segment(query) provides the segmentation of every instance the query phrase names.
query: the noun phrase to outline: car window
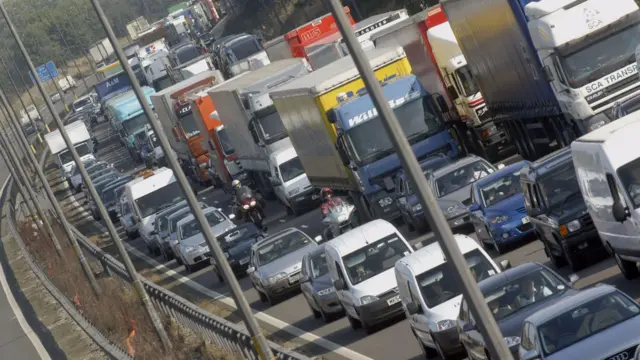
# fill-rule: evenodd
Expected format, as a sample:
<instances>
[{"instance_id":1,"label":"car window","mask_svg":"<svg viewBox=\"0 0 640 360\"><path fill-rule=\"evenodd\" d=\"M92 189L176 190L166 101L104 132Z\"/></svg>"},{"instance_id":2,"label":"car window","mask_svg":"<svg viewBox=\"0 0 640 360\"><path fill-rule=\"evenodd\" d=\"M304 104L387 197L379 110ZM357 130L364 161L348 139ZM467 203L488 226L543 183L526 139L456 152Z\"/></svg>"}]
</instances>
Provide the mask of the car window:
<instances>
[{"instance_id":1,"label":"car window","mask_svg":"<svg viewBox=\"0 0 640 360\"><path fill-rule=\"evenodd\" d=\"M495 319L500 320L509 316L517 312L522 309L562 292L566 291L567 288L562 281L554 274L544 269L540 269L521 277L505 283L485 294L485 300L493 314Z\"/></svg>"},{"instance_id":2,"label":"car window","mask_svg":"<svg viewBox=\"0 0 640 360\"><path fill-rule=\"evenodd\" d=\"M640 309L637 304L632 301L619 291L614 291L577 306L557 316L538 327L538 331L542 349L545 355L550 355L576 343L594 335L640 314Z\"/></svg>"},{"instance_id":3,"label":"car window","mask_svg":"<svg viewBox=\"0 0 640 360\"><path fill-rule=\"evenodd\" d=\"M305 234L299 231L295 231L286 233L277 238L267 242L257 249L257 263L261 266L267 264L308 245L313 242Z\"/></svg>"},{"instance_id":4,"label":"car window","mask_svg":"<svg viewBox=\"0 0 640 360\"><path fill-rule=\"evenodd\" d=\"M636 159L619 168L617 172L625 191L626 191L633 204L634 209L640 207L640 159ZM606 193L610 193L609 189Z\"/></svg>"},{"instance_id":5,"label":"car window","mask_svg":"<svg viewBox=\"0 0 640 360\"><path fill-rule=\"evenodd\" d=\"M485 161L480 160L475 162L462 166L451 171L436 178L436 187L439 198L458 190L488 175L494 171Z\"/></svg>"},{"instance_id":6,"label":"car window","mask_svg":"<svg viewBox=\"0 0 640 360\"><path fill-rule=\"evenodd\" d=\"M180 227L181 238L184 239L197 235L201 233L200 225L196 219L193 219ZM210 227L213 227L219 224L225 220L225 218L219 211L215 210L205 214L205 217Z\"/></svg>"},{"instance_id":7,"label":"car window","mask_svg":"<svg viewBox=\"0 0 640 360\"><path fill-rule=\"evenodd\" d=\"M548 175L541 179L538 185L540 189L542 198L544 202L550 209L567 204L571 201L582 201L582 197L573 164L574 163L570 162L554 170Z\"/></svg>"},{"instance_id":8,"label":"car window","mask_svg":"<svg viewBox=\"0 0 640 360\"><path fill-rule=\"evenodd\" d=\"M325 252L321 252L309 258L309 262L311 273L311 278L315 279L324 275L328 273L329 269L328 270L328 265Z\"/></svg>"},{"instance_id":9,"label":"car window","mask_svg":"<svg viewBox=\"0 0 640 360\"><path fill-rule=\"evenodd\" d=\"M387 270L392 268L397 260L412 252L403 240L396 234L392 234L376 241L351 253L342 257L350 282L354 285L358 284L371 278Z\"/></svg>"},{"instance_id":10,"label":"car window","mask_svg":"<svg viewBox=\"0 0 640 360\"><path fill-rule=\"evenodd\" d=\"M519 180L520 176L520 168L518 170L505 175L498 178L494 181L481 187L480 193L482 198L483 206L485 207L489 207L499 203L521 192L521 188Z\"/></svg>"}]
</instances>

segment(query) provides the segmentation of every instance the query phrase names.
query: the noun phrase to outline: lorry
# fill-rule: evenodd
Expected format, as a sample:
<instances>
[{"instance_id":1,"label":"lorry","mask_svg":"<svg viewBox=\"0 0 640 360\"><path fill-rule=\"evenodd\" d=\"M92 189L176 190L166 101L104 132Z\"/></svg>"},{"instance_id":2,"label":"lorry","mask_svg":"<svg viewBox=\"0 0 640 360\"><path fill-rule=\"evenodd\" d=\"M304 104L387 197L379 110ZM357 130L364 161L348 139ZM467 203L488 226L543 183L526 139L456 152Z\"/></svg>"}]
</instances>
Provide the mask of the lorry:
<instances>
[{"instance_id":1,"label":"lorry","mask_svg":"<svg viewBox=\"0 0 640 360\"><path fill-rule=\"evenodd\" d=\"M448 108L447 121L455 132L458 142L470 151L493 162L497 162L515 151L504 131L493 122L485 104L451 28L440 5L436 5L390 26L370 36L376 48L402 46L413 68L414 73L430 93L442 94Z\"/></svg>"},{"instance_id":2,"label":"lorry","mask_svg":"<svg viewBox=\"0 0 640 360\"><path fill-rule=\"evenodd\" d=\"M271 92L309 73L311 69L305 59L293 58L278 61L256 70L243 74L208 91L228 135L238 160L246 174L246 182L255 184L255 188L266 197L273 197L278 171L269 160L272 154L293 147L278 112L269 96ZM290 189L289 196L291 200L284 203L290 211L297 211L297 199L306 196L314 196L312 186L301 185Z\"/></svg>"},{"instance_id":3,"label":"lorry","mask_svg":"<svg viewBox=\"0 0 640 360\"><path fill-rule=\"evenodd\" d=\"M89 54L96 64L103 63L105 64L109 62L108 60L114 55L114 50L112 45L108 38L104 38L99 41L93 44L89 49Z\"/></svg>"},{"instance_id":4,"label":"lorry","mask_svg":"<svg viewBox=\"0 0 640 360\"><path fill-rule=\"evenodd\" d=\"M41 116L37 108L34 104L31 105L27 106L26 111L23 108L21 111L21 121L24 125L25 122L29 122L29 118L35 121L38 120L42 120Z\"/></svg>"},{"instance_id":5,"label":"lorry","mask_svg":"<svg viewBox=\"0 0 640 360\"><path fill-rule=\"evenodd\" d=\"M206 71L215 70L209 53L198 57L180 65L171 69L172 76L174 81L178 82L189 78Z\"/></svg>"},{"instance_id":6,"label":"lorry","mask_svg":"<svg viewBox=\"0 0 640 360\"><path fill-rule=\"evenodd\" d=\"M94 91L96 95L96 101L102 105L100 111L104 114L105 105L106 101L129 90L132 86L129 78L125 72L121 72L111 76L97 83L94 87Z\"/></svg>"},{"instance_id":7,"label":"lorry","mask_svg":"<svg viewBox=\"0 0 640 360\"><path fill-rule=\"evenodd\" d=\"M294 57L306 58L304 47L327 36L337 33L338 31L333 15L329 13L322 16L300 26L279 37L273 39L263 44L269 58L272 62L283 59ZM344 10L351 24L356 24L351 16L349 7L344 6Z\"/></svg>"},{"instance_id":8,"label":"lorry","mask_svg":"<svg viewBox=\"0 0 640 360\"><path fill-rule=\"evenodd\" d=\"M66 93L66 91L72 88L76 88L76 83L72 76L70 76L66 75L57 81L59 89Z\"/></svg>"},{"instance_id":9,"label":"lorry","mask_svg":"<svg viewBox=\"0 0 640 360\"><path fill-rule=\"evenodd\" d=\"M614 104L636 95L640 92L640 87L635 60L635 50L639 43L640 12L635 0L617 0L614 5L607 0L487 0L483 1L461 0L442 0L441 4L473 76L496 123L500 124L523 157L532 160L570 144L574 139L611 121Z\"/></svg>"},{"instance_id":10,"label":"lorry","mask_svg":"<svg viewBox=\"0 0 640 360\"><path fill-rule=\"evenodd\" d=\"M214 54L216 68L220 70L227 79L231 78L245 72L257 69L270 63L269 57L255 35L245 34L241 34L236 36L231 37L218 46L217 50Z\"/></svg>"},{"instance_id":11,"label":"lorry","mask_svg":"<svg viewBox=\"0 0 640 360\"><path fill-rule=\"evenodd\" d=\"M44 138L54 159L60 171L60 176L69 182L69 186L73 186L70 181L73 171L76 166L71 153L65 143L59 129L46 134ZM84 122L79 120L66 125L65 128L72 143L82 162L95 161L94 152L94 143Z\"/></svg>"},{"instance_id":12,"label":"lorry","mask_svg":"<svg viewBox=\"0 0 640 360\"><path fill-rule=\"evenodd\" d=\"M139 34L150 27L146 19L142 15L126 25L126 29L129 36L132 41L134 41L138 39Z\"/></svg>"},{"instance_id":13,"label":"lorry","mask_svg":"<svg viewBox=\"0 0 640 360\"><path fill-rule=\"evenodd\" d=\"M191 105L185 97L190 94L212 86L223 81L223 77L219 71L206 71L162 90L151 96L151 100L155 107L159 120L172 148L176 155L183 171L196 183L207 184L210 180L207 173L208 167L208 158L202 156L207 153L206 144L194 117L194 112Z\"/></svg>"},{"instance_id":14,"label":"lorry","mask_svg":"<svg viewBox=\"0 0 640 360\"><path fill-rule=\"evenodd\" d=\"M350 56L340 59L301 78L295 80L272 91L270 95L288 133L311 184L317 188L332 188L336 194L345 194L354 202L360 222L376 218L394 220L401 215L394 201L395 177L402 167L399 159L360 76ZM456 159L462 152L447 127L434 95L427 92L416 76L402 47L369 50L365 53L388 101L399 121L419 162L434 156L445 156L450 159Z\"/></svg>"},{"instance_id":15,"label":"lorry","mask_svg":"<svg viewBox=\"0 0 640 360\"><path fill-rule=\"evenodd\" d=\"M164 38L163 38L153 42L153 43L142 45L137 51L137 56L148 85L153 87L158 90L171 84L170 75L167 70L169 64L168 59L169 51Z\"/></svg>"},{"instance_id":16,"label":"lorry","mask_svg":"<svg viewBox=\"0 0 640 360\"><path fill-rule=\"evenodd\" d=\"M338 59L349 55L348 49L344 43L341 33L337 32L333 34L325 37L305 46L304 51L309 62L314 70L318 69ZM402 9L373 16L363 20L353 25L353 29L360 44L364 50L372 49L374 46L370 38L376 33L401 21L408 18L407 10Z\"/></svg>"}]
</instances>

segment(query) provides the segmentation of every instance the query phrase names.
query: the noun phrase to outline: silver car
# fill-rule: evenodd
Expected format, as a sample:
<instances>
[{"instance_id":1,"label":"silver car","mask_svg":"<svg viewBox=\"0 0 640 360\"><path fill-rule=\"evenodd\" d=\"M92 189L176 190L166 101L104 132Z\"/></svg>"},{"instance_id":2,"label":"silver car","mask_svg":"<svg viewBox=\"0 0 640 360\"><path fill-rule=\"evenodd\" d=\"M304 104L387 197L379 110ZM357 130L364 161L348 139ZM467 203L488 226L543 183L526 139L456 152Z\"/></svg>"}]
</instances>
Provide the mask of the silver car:
<instances>
[{"instance_id":1,"label":"silver car","mask_svg":"<svg viewBox=\"0 0 640 360\"><path fill-rule=\"evenodd\" d=\"M171 207L161 211L156 216L154 227L153 231L150 234L152 238L152 241L159 250L166 261L171 261L174 257L174 253L169 240L170 235L169 228L169 217L173 214L184 209L190 209L185 199L175 204ZM206 204L199 202L201 209L207 208Z\"/></svg>"},{"instance_id":2,"label":"silver car","mask_svg":"<svg viewBox=\"0 0 640 360\"><path fill-rule=\"evenodd\" d=\"M303 256L300 283L301 290L309 305L314 317L321 318L326 322L331 321L335 315L343 313L344 311L339 300L330 276L325 253L325 243Z\"/></svg>"},{"instance_id":3,"label":"silver car","mask_svg":"<svg viewBox=\"0 0 640 360\"><path fill-rule=\"evenodd\" d=\"M521 339L518 353L521 360L548 359L558 360L573 359L598 359L609 360L638 359L640 355L638 328L640 330L640 304L626 294L610 285L598 284L559 301L529 316L523 323Z\"/></svg>"},{"instance_id":4,"label":"silver car","mask_svg":"<svg viewBox=\"0 0 640 360\"><path fill-rule=\"evenodd\" d=\"M300 290L301 261L303 256L318 247L317 243L309 236L296 228L289 228L268 237L252 246L250 256L250 265L247 271L250 277L253 287L257 291L261 301L266 302L272 305L276 303L277 299Z\"/></svg>"},{"instance_id":5,"label":"silver car","mask_svg":"<svg viewBox=\"0 0 640 360\"><path fill-rule=\"evenodd\" d=\"M133 221L133 215L131 207L129 203L125 194L120 197L119 206L117 210L119 222L124 228L128 239L133 240L137 238L139 234L138 231L138 224Z\"/></svg>"}]
</instances>

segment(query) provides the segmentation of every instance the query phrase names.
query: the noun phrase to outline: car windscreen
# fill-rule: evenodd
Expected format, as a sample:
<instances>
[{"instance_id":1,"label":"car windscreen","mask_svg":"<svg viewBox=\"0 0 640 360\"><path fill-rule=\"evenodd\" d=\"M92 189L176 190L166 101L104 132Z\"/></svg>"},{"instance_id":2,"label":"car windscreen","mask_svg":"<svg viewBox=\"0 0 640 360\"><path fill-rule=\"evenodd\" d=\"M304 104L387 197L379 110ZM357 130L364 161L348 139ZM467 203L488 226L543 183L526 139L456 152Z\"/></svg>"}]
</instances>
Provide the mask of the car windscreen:
<instances>
[{"instance_id":1,"label":"car windscreen","mask_svg":"<svg viewBox=\"0 0 640 360\"><path fill-rule=\"evenodd\" d=\"M312 241L303 233L298 231L294 231L282 235L275 239L269 241L261 246L257 250L257 261L259 266L261 266L272 262L286 255L304 247L312 243Z\"/></svg>"},{"instance_id":2,"label":"car windscreen","mask_svg":"<svg viewBox=\"0 0 640 360\"><path fill-rule=\"evenodd\" d=\"M157 212L162 207L176 202L184 198L182 191L177 181L173 181L175 182L159 188L154 191L143 196L135 200L142 218L145 218Z\"/></svg>"},{"instance_id":3,"label":"car windscreen","mask_svg":"<svg viewBox=\"0 0 640 360\"><path fill-rule=\"evenodd\" d=\"M315 279L324 275L328 273L329 270L325 252L321 252L314 255L309 258L310 272L311 278Z\"/></svg>"},{"instance_id":4,"label":"car windscreen","mask_svg":"<svg viewBox=\"0 0 640 360\"><path fill-rule=\"evenodd\" d=\"M68 150L64 150L58 155L59 157L61 165L62 164L66 164L73 161L72 153ZM81 143L83 144L76 145L75 148L77 153L79 157L83 157L91 152L87 143Z\"/></svg>"},{"instance_id":5,"label":"car windscreen","mask_svg":"<svg viewBox=\"0 0 640 360\"><path fill-rule=\"evenodd\" d=\"M476 181L488 175L494 171L485 161L476 161L457 168L436 178L436 187L439 198L456 191L468 185L472 184Z\"/></svg>"},{"instance_id":6,"label":"car windscreen","mask_svg":"<svg viewBox=\"0 0 640 360\"><path fill-rule=\"evenodd\" d=\"M461 294L462 292L461 284L456 281L454 275L455 269L452 264L447 261L416 276L416 280L423 298L428 308L433 308ZM470 270L476 281L481 281L495 274L496 271L487 258L477 248L463 255Z\"/></svg>"},{"instance_id":7,"label":"car windscreen","mask_svg":"<svg viewBox=\"0 0 640 360\"><path fill-rule=\"evenodd\" d=\"M578 305L544 323L538 327L538 333L542 349L545 355L548 356L572 345L588 338L640 314L640 308L633 302L620 292L615 291Z\"/></svg>"},{"instance_id":8,"label":"car windscreen","mask_svg":"<svg viewBox=\"0 0 640 360\"><path fill-rule=\"evenodd\" d=\"M279 169L282 177L285 183L296 178L306 173L303 167L299 158L295 156L295 158L289 160L279 165Z\"/></svg>"},{"instance_id":9,"label":"car windscreen","mask_svg":"<svg viewBox=\"0 0 640 360\"><path fill-rule=\"evenodd\" d=\"M194 219L182 225L179 230L181 235L181 238L184 239L200 234L201 230L198 222ZM205 214L209 227L213 227L219 224L225 220L225 218L219 211L215 210Z\"/></svg>"},{"instance_id":10,"label":"car windscreen","mask_svg":"<svg viewBox=\"0 0 640 360\"><path fill-rule=\"evenodd\" d=\"M183 48L178 50L176 56L179 64L183 64L188 62L202 55L201 51L194 45L188 45L190 46L186 46Z\"/></svg>"},{"instance_id":11,"label":"car windscreen","mask_svg":"<svg viewBox=\"0 0 640 360\"><path fill-rule=\"evenodd\" d=\"M392 234L375 241L366 246L346 255L342 258L347 274L352 285L356 285L394 267L396 261L406 255L410 254L411 251L405 242L396 234Z\"/></svg>"},{"instance_id":12,"label":"car windscreen","mask_svg":"<svg viewBox=\"0 0 640 360\"><path fill-rule=\"evenodd\" d=\"M169 216L170 220L169 222L169 226L167 230L173 233L177 232L176 231L177 223L191 214L190 209L186 209L185 208L176 211L170 214ZM205 209L207 207L205 203L200 203L200 205L201 209Z\"/></svg>"},{"instance_id":13,"label":"car windscreen","mask_svg":"<svg viewBox=\"0 0 640 360\"><path fill-rule=\"evenodd\" d=\"M567 288L562 281L554 274L544 269L540 269L516 279L506 282L491 290L485 293L484 297L495 319L500 320L518 312L522 309L544 300L567 290Z\"/></svg>"},{"instance_id":14,"label":"car windscreen","mask_svg":"<svg viewBox=\"0 0 640 360\"><path fill-rule=\"evenodd\" d=\"M217 238L221 239L220 244L223 250L234 256L244 252L246 248L246 242L250 240L255 241L260 234L257 228L253 227L240 227L242 228L237 228L232 231L222 235Z\"/></svg>"},{"instance_id":15,"label":"car windscreen","mask_svg":"<svg viewBox=\"0 0 640 360\"><path fill-rule=\"evenodd\" d=\"M539 182L539 186L545 203L551 209L561 206L571 199L575 200L582 199L581 193L574 168L573 162L569 161L568 163L550 172L550 174L542 178Z\"/></svg>"},{"instance_id":16,"label":"car windscreen","mask_svg":"<svg viewBox=\"0 0 640 360\"><path fill-rule=\"evenodd\" d=\"M481 195L484 207L490 207L508 198L521 192L520 177L520 169L509 173L496 179L492 182L486 185L481 188Z\"/></svg>"}]
</instances>

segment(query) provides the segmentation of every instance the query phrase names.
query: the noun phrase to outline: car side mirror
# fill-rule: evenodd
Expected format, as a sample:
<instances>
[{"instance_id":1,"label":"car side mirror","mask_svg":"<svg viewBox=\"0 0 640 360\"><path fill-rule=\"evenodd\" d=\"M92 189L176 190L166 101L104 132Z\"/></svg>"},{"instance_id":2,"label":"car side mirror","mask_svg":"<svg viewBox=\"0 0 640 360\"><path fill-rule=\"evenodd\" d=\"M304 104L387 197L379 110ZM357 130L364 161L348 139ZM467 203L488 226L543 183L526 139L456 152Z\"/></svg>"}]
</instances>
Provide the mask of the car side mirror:
<instances>
[{"instance_id":1,"label":"car side mirror","mask_svg":"<svg viewBox=\"0 0 640 360\"><path fill-rule=\"evenodd\" d=\"M628 217L629 216L628 211L628 209L618 200L613 202L612 209L612 213L615 220L621 223L625 221Z\"/></svg>"},{"instance_id":2,"label":"car side mirror","mask_svg":"<svg viewBox=\"0 0 640 360\"><path fill-rule=\"evenodd\" d=\"M322 241L323 239L321 235L316 236L314 239L317 243L323 242Z\"/></svg>"},{"instance_id":3,"label":"car side mirror","mask_svg":"<svg viewBox=\"0 0 640 360\"><path fill-rule=\"evenodd\" d=\"M481 210L479 205L475 203L472 204L468 206L468 210L469 212L473 212L480 211Z\"/></svg>"},{"instance_id":4,"label":"car side mirror","mask_svg":"<svg viewBox=\"0 0 640 360\"><path fill-rule=\"evenodd\" d=\"M334 286L335 289L339 291L346 290L347 288L345 283L344 280L337 280L333 282Z\"/></svg>"},{"instance_id":5,"label":"car side mirror","mask_svg":"<svg viewBox=\"0 0 640 360\"><path fill-rule=\"evenodd\" d=\"M255 272L256 268L255 270L255 267L252 266L248 268L246 272L248 273L246 274L251 274Z\"/></svg>"},{"instance_id":6,"label":"car side mirror","mask_svg":"<svg viewBox=\"0 0 640 360\"><path fill-rule=\"evenodd\" d=\"M282 183L279 179L272 177L270 177L270 181L272 186L278 186L282 185Z\"/></svg>"},{"instance_id":7,"label":"car side mirror","mask_svg":"<svg viewBox=\"0 0 640 360\"><path fill-rule=\"evenodd\" d=\"M230 220L234 220L236 217L236 215L234 214L229 214L228 217Z\"/></svg>"},{"instance_id":8,"label":"car side mirror","mask_svg":"<svg viewBox=\"0 0 640 360\"><path fill-rule=\"evenodd\" d=\"M523 354L522 359L523 360L536 360L540 359L540 355L536 349L531 349L533 350L529 350Z\"/></svg>"},{"instance_id":9,"label":"car side mirror","mask_svg":"<svg viewBox=\"0 0 640 360\"><path fill-rule=\"evenodd\" d=\"M421 309L420 305L414 302L411 302L406 305L407 312L411 315L414 315L420 313Z\"/></svg>"},{"instance_id":10,"label":"car side mirror","mask_svg":"<svg viewBox=\"0 0 640 360\"><path fill-rule=\"evenodd\" d=\"M511 268L512 266L509 260L504 260L500 262L500 266L503 271Z\"/></svg>"}]
</instances>

